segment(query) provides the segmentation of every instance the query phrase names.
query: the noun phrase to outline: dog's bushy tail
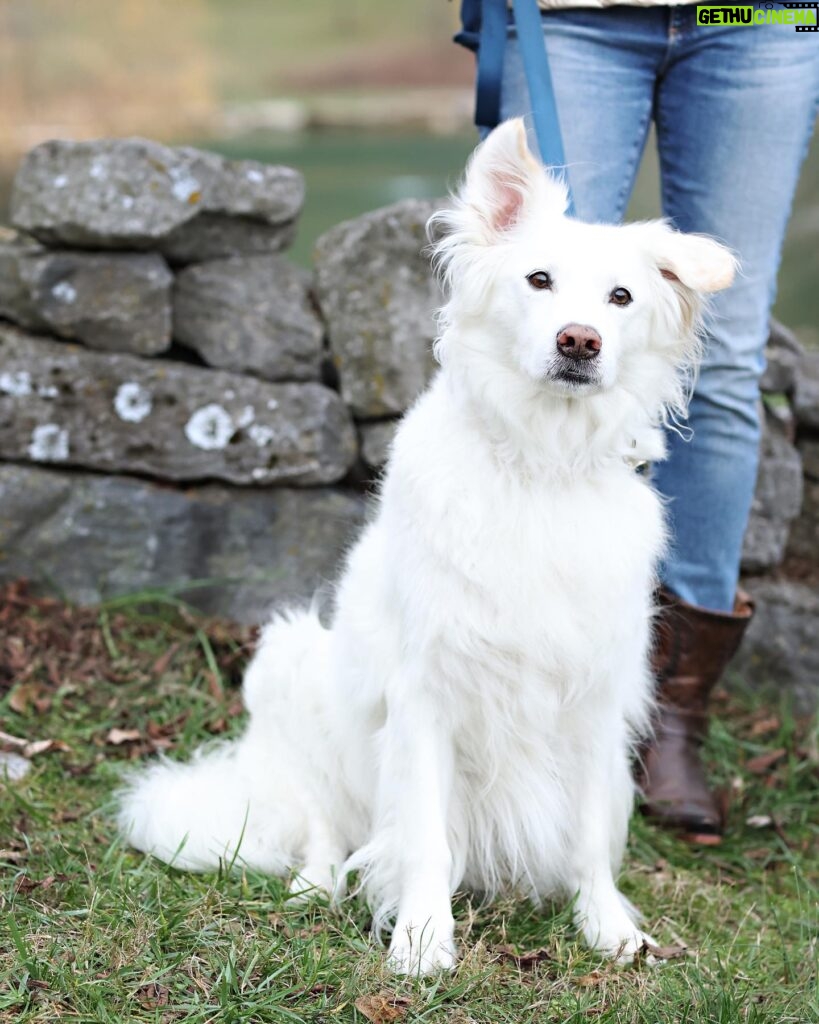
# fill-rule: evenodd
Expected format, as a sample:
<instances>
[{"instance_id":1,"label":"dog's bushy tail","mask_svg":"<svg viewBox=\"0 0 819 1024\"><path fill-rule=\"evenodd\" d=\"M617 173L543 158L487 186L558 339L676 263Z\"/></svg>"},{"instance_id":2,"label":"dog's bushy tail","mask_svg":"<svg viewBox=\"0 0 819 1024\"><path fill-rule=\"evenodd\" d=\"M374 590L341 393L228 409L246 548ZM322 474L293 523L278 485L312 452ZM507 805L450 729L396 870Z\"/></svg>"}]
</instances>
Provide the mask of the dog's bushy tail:
<instances>
[{"instance_id":1,"label":"dog's bushy tail","mask_svg":"<svg viewBox=\"0 0 819 1024\"><path fill-rule=\"evenodd\" d=\"M182 869L201 871L236 862L275 874L286 874L297 862L306 831L301 765L304 756L286 722L289 709L298 714L298 695L315 686L317 675L326 669L327 634L312 611L294 612L276 618L264 629L258 650L248 668L244 685L244 700L252 716L243 734L236 740L205 746L187 764L164 759L133 775L119 795L118 822L121 833L130 844Z\"/></svg>"}]
</instances>

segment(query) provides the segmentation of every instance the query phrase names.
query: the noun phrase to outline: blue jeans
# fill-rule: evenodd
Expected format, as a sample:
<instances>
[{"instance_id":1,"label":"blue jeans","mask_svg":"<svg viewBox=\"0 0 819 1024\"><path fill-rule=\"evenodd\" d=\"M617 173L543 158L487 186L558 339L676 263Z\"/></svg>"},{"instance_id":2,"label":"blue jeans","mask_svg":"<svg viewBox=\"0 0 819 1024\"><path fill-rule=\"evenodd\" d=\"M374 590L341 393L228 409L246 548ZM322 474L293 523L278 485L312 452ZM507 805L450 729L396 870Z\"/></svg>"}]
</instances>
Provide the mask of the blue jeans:
<instances>
[{"instance_id":1,"label":"blue jeans","mask_svg":"<svg viewBox=\"0 0 819 1024\"><path fill-rule=\"evenodd\" d=\"M716 610L733 609L741 551L756 479L760 430L758 389L782 243L799 172L811 136L819 101L819 33L797 33L792 25L741 27L696 25L694 4L674 7L578 9L545 13L542 18L569 175L579 219L614 223L624 216L652 120L657 128L663 212L682 231L707 233L726 243L740 256L741 272L733 286L715 297L706 320L706 352L682 436L669 431L669 459L654 468L654 482L667 500L673 543L663 569L664 584L685 601ZM514 29L509 29L502 88L502 118L529 114L529 98Z\"/></svg>"}]
</instances>

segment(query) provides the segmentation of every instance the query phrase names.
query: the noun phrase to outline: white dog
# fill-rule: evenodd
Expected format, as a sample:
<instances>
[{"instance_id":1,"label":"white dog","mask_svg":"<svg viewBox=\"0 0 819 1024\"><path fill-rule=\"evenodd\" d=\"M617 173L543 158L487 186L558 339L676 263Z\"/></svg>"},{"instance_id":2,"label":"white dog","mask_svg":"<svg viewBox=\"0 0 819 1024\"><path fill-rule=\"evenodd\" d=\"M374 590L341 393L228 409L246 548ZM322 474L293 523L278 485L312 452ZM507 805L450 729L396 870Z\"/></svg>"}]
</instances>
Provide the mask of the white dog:
<instances>
[{"instance_id":1,"label":"white dog","mask_svg":"<svg viewBox=\"0 0 819 1024\"><path fill-rule=\"evenodd\" d=\"M161 762L136 779L123 799L119 822L130 843L184 869L209 869L224 859L296 878L295 885L338 890L347 871L358 870L377 928L394 921L389 961L397 972L451 968L456 957L450 897L461 886L487 894L512 886L529 894L573 897L577 925L589 945L617 958L632 957L646 940L615 884L634 796L629 761L635 738L647 729L653 688L648 666L655 568L665 540L661 502L634 464L663 457L662 425L683 407L696 355L700 294L727 287L734 274L734 257L710 238L678 234L662 223L609 226L583 224L565 217L566 192L530 155L521 121L503 124L476 150L454 208L436 216L436 258L450 291L436 348L442 369L399 428L374 516L350 554L338 587L331 628L323 628L314 610L284 612L267 625L243 686L250 722L238 741L200 753L188 766Z\"/></svg>"}]
</instances>

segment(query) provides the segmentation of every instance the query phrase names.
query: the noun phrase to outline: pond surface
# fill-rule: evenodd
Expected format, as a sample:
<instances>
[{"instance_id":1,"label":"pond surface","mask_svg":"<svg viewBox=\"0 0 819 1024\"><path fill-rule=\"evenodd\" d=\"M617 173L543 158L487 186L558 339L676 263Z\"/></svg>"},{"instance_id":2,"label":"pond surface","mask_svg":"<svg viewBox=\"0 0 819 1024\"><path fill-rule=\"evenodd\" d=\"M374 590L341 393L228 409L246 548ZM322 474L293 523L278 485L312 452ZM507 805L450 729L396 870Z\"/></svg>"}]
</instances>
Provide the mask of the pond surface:
<instances>
[{"instance_id":1,"label":"pond surface","mask_svg":"<svg viewBox=\"0 0 819 1024\"><path fill-rule=\"evenodd\" d=\"M206 147L236 158L249 158L292 165L304 173L307 184L307 200L291 257L308 267L315 238L336 223L403 198L435 198L456 185L474 141L474 135L442 136L345 131L296 136L260 135L201 143ZM798 331L805 342L819 346L819 142L815 139L805 166L784 250L776 309L777 317ZM628 215L632 219L659 215L657 163L652 140L650 140ZM4 213L9 183L0 181L0 210ZM775 183L762 182L760 188L776 187Z\"/></svg>"}]
</instances>

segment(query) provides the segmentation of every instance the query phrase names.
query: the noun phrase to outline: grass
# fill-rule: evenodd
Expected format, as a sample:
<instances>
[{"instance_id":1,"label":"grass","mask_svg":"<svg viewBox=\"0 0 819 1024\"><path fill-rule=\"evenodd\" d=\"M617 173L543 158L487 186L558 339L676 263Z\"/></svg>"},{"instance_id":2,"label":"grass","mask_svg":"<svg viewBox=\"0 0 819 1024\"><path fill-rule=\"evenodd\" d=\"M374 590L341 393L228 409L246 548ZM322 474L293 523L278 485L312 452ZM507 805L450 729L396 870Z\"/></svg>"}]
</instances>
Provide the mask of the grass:
<instances>
[{"instance_id":1,"label":"grass","mask_svg":"<svg viewBox=\"0 0 819 1024\"><path fill-rule=\"evenodd\" d=\"M145 753L167 749L184 757L207 735L228 735L242 724L234 687L249 649L247 634L198 619L173 602L150 607L120 602L94 612L67 609L55 602L31 602L19 588L0 602L0 719L3 731L30 740L61 740L33 758L31 772L20 782L0 784L0 1022L288 1022L417 1021L492 1024L508 1022L695 1022L768 1024L819 1020L817 968L817 767L810 734L782 708L762 708L749 697L723 698L707 752L717 781L730 796L728 836L720 847L693 847L635 817L622 887L643 910L653 935L663 944L688 943L689 954L653 967L614 968L576 942L565 907L533 909L511 897L485 908L461 895L457 910L464 959L454 974L423 980L397 980L385 972L380 952L369 939L367 910L353 900L335 910L317 901L304 907L288 901L283 882L255 873L184 874L122 848L107 813L123 768Z\"/></svg>"}]
</instances>

